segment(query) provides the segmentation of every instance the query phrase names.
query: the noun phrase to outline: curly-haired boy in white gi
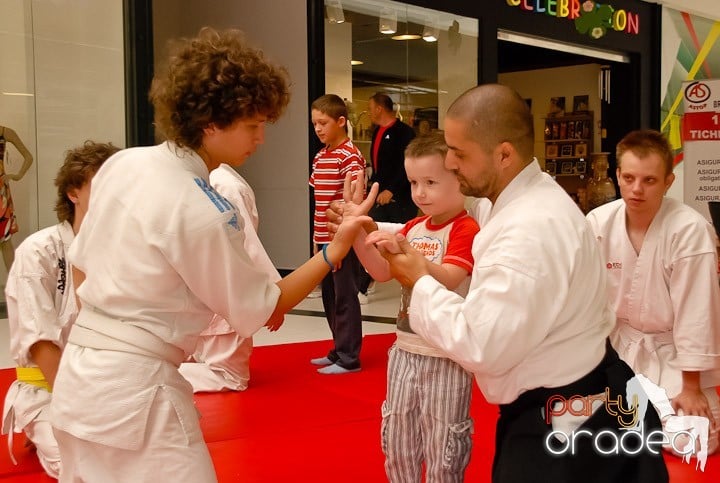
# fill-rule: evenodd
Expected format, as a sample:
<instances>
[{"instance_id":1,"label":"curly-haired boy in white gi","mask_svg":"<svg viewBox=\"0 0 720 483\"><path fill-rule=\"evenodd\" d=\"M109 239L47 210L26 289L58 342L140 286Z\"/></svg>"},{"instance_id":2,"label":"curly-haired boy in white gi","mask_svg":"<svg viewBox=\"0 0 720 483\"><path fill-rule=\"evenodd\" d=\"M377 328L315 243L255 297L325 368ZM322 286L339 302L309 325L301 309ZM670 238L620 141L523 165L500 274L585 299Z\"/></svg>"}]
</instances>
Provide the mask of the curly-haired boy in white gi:
<instances>
[{"instance_id":1,"label":"curly-haired boy in white gi","mask_svg":"<svg viewBox=\"0 0 720 483\"><path fill-rule=\"evenodd\" d=\"M323 251L278 282L254 263L245 249L243 223L235 207L209 185L208 174L222 163L240 167L264 140L265 124L279 118L289 100L289 82L285 70L268 62L260 51L248 44L240 31L203 28L198 36L178 43L165 72L156 73L151 90L156 125L169 141L155 146L127 149L113 156L95 176L88 214L68 256L77 271L77 294L82 305L58 369L56 390L51 403L52 421L64 467L59 481L178 481L200 483L217 481L193 401L191 385L179 374L178 367L195 348L198 337L215 314L223 316L242 337L248 337L265 325L277 328L286 312L302 300L347 253L358 228L351 223L341 227L333 241Z\"/></svg>"},{"instance_id":2,"label":"curly-haired boy in white gi","mask_svg":"<svg viewBox=\"0 0 720 483\"><path fill-rule=\"evenodd\" d=\"M27 237L17 248L14 262L10 270L5 291L8 308L8 318L10 334L10 352L17 365L17 379L10 387L6 395L3 416L2 434L7 434L11 458L15 462L12 452L12 432L24 432L35 447L38 459L49 476L58 478L61 467L59 450L49 421L48 410L61 353L66 343L68 334L78 312L71 270L66 255L87 211L90 189L90 181L102 164L119 149L111 144L88 142L68 152L55 180L57 191L56 212L60 223L41 230Z\"/></svg>"},{"instance_id":3,"label":"curly-haired boy in white gi","mask_svg":"<svg viewBox=\"0 0 720 483\"><path fill-rule=\"evenodd\" d=\"M389 481L420 481L423 461L426 468L426 481L461 482L470 457L473 425L469 412L472 383L471 375L441 351L414 333L409 324L408 308L411 303L411 289L403 287L397 322L397 341L389 352L387 396L382 408L382 448L386 457L385 468ZM465 200L456 176L443 166L447 148L441 133L413 139L405 150L405 169L410 182L412 199L424 214L406 223L400 231L415 249L424 254L431 274L448 288L464 296L467 292L473 263L472 242L479 229L477 222L464 209ZM374 231L366 236L362 229L354 244L357 255L376 281L385 281L391 278L388 264L375 247L395 243L395 235L384 231Z\"/></svg>"}]
</instances>

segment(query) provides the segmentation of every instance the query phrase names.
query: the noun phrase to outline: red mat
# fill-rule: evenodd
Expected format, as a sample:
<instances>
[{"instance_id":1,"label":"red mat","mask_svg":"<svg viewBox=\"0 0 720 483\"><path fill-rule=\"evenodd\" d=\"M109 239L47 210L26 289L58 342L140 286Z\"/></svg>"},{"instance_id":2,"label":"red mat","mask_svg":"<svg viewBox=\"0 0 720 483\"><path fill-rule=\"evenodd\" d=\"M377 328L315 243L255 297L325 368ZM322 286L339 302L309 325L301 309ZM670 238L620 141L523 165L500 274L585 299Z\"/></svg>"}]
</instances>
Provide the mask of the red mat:
<instances>
[{"instance_id":1,"label":"red mat","mask_svg":"<svg viewBox=\"0 0 720 483\"><path fill-rule=\"evenodd\" d=\"M256 348L252 358L252 385L245 393L196 394L196 405L202 414L201 424L220 482L296 482L335 483L339 481L353 483L386 481L379 438L380 408L385 393L387 351L394 339L394 334L365 336L362 354L363 370L358 373L339 376L318 375L308 359L324 355L330 347L329 341L262 347ZM472 416L476 420L473 452L465 480L482 483L489 482L494 443L494 428L498 408L487 403L476 388L473 394ZM14 451L20 465L14 467L7 454L5 436L0 441L0 480L18 482L49 482L32 452L23 447L24 437L17 434ZM720 482L720 454L709 458L704 473L672 456L666 456L672 483ZM13 370L0 370L0 393L4 393L14 377Z\"/></svg>"}]
</instances>

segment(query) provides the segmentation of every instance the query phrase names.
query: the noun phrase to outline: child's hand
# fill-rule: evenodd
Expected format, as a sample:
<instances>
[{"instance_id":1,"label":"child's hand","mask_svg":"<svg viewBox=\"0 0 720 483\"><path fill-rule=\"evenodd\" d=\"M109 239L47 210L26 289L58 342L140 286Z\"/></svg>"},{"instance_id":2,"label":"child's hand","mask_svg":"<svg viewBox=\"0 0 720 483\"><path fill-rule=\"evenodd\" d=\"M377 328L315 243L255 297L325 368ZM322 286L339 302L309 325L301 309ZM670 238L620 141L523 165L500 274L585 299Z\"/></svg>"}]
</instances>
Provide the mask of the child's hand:
<instances>
[{"instance_id":1,"label":"child's hand","mask_svg":"<svg viewBox=\"0 0 720 483\"><path fill-rule=\"evenodd\" d=\"M352 179L352 173L348 173L345 178L343 194L343 201L332 201L326 211L328 232L331 240L334 238L345 216L359 217L367 214L374 204L379 189L376 182L369 192L367 199L363 200L365 192L364 177L359 174L354 182ZM367 226L370 227L374 226L372 220L368 220Z\"/></svg>"},{"instance_id":2,"label":"child's hand","mask_svg":"<svg viewBox=\"0 0 720 483\"><path fill-rule=\"evenodd\" d=\"M267 327L269 331L276 331L281 327L284 322L284 314L280 314L276 317L272 317L266 322L265 327Z\"/></svg>"},{"instance_id":3,"label":"child's hand","mask_svg":"<svg viewBox=\"0 0 720 483\"><path fill-rule=\"evenodd\" d=\"M359 216L366 215L374 205L378 193L379 185L374 183L366 199L365 196L365 188L364 177L359 173L354 181L352 178L352 173L348 173L345 178L343 193L343 198L344 202L342 208L342 216Z\"/></svg>"},{"instance_id":4,"label":"child's hand","mask_svg":"<svg viewBox=\"0 0 720 483\"><path fill-rule=\"evenodd\" d=\"M379 231L375 231L369 234L368 234L365 240L366 244L374 246L382 253L384 252L392 254L402 253L395 234Z\"/></svg>"},{"instance_id":5,"label":"child's hand","mask_svg":"<svg viewBox=\"0 0 720 483\"><path fill-rule=\"evenodd\" d=\"M390 235L395 238L394 243L384 240L376 244L382 256L388 261L391 275L404 286L412 288L417 280L423 276L429 274L427 267L427 261L423 254L413 248L405 237L400 234Z\"/></svg>"},{"instance_id":6,"label":"child's hand","mask_svg":"<svg viewBox=\"0 0 720 483\"><path fill-rule=\"evenodd\" d=\"M358 176L358 181L352 181L352 173L348 173L345 179L344 190L344 201L341 221L334 236L334 240L337 239L343 243L348 243L350 247L359 229L365 225L373 222L371 218L366 215L372 207L379 188L377 182L373 185L367 198L363 200L364 192L362 177Z\"/></svg>"}]
</instances>

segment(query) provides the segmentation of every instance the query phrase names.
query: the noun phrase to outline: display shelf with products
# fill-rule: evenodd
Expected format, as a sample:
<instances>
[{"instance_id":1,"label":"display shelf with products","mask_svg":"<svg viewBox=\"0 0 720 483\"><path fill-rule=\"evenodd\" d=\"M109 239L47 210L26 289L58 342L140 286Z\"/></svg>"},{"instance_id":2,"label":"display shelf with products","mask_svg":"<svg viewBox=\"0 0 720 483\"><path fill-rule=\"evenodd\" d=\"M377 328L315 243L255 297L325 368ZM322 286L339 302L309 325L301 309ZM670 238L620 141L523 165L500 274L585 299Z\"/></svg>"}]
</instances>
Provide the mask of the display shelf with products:
<instances>
[{"instance_id":1,"label":"display shelf with products","mask_svg":"<svg viewBox=\"0 0 720 483\"><path fill-rule=\"evenodd\" d=\"M584 179L590 175L589 154L593 149L593 112L587 112L546 118L544 131L545 147L545 171L557 178L562 177L577 177Z\"/></svg>"}]
</instances>

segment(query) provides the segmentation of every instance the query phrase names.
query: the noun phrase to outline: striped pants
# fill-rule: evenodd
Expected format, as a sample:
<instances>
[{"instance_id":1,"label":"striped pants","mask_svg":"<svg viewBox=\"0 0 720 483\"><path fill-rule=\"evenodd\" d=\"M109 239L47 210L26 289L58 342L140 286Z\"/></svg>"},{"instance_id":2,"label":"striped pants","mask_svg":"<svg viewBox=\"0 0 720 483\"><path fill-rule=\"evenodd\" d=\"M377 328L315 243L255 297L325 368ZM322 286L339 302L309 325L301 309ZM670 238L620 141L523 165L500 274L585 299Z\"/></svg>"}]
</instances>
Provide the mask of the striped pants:
<instances>
[{"instance_id":1,"label":"striped pants","mask_svg":"<svg viewBox=\"0 0 720 483\"><path fill-rule=\"evenodd\" d=\"M426 482L462 482L471 455L473 425L469 412L472 383L472 376L450 359L414 354L394 346L389 351L387 396L382 408L381 444L386 458L385 469L389 482L421 482L421 471L423 460L426 466Z\"/></svg>"}]
</instances>

